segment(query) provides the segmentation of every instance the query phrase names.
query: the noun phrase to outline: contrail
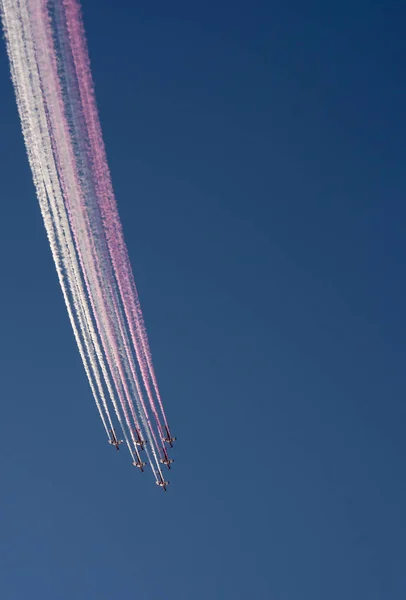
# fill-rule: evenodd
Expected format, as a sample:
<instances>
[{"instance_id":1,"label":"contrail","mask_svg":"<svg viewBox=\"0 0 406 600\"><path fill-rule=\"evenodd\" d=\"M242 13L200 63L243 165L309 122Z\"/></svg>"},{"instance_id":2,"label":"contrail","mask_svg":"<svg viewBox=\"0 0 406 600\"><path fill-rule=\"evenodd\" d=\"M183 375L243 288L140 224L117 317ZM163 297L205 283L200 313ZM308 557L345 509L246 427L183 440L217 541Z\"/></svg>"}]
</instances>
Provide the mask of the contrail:
<instances>
[{"instance_id":1,"label":"contrail","mask_svg":"<svg viewBox=\"0 0 406 600\"><path fill-rule=\"evenodd\" d=\"M139 456L138 446L148 440L150 450L145 449L147 458L157 483L166 489L161 469L160 450L165 441L164 427L169 436L169 428L158 386L141 309L110 178L95 100L86 43L79 6L76 0L0 0L2 17L11 72L26 148L40 207L68 314L92 393L110 443L118 446L108 400L110 400L133 461ZM149 403L149 408L144 399L145 393Z\"/></svg>"},{"instance_id":2,"label":"contrail","mask_svg":"<svg viewBox=\"0 0 406 600\"><path fill-rule=\"evenodd\" d=\"M49 128L60 180L64 189L66 198L81 198L81 192L76 183L76 177L74 172L74 158L69 143L69 133L64 125L64 116L61 110L61 100L58 96L57 82L53 76L56 68L56 64L50 64L51 53L37 52L36 56L38 68L43 82L44 96L49 117ZM98 285L92 270L93 265L89 260L85 266L81 246L84 245L83 253L91 256L90 242L88 237L80 233L76 236L75 221L79 221L79 232L84 227L82 215L79 209L75 215L76 204L66 203L68 217L70 212L73 236L88 293L96 321L99 327L99 332L106 355L108 356L108 351L104 342L103 330L99 323L98 315L101 311L105 317L103 302L98 303L96 311L94 299L102 294L98 289L93 294L91 288ZM42 9L37 0L29 0L29 5L32 11L34 27L33 32L39 42L43 42L43 46L39 43L35 46L41 48L46 47L46 41L44 27L45 20L34 12ZM121 387L116 377L116 368L112 365L111 370L129 431L134 443L134 437L132 431L131 422L124 399L121 393ZM68 225L64 214L63 221L68 230ZM104 361L100 351L99 358L102 365ZM96 333L92 331L93 339L96 340ZM120 371L120 363L118 362L118 371ZM107 373L104 365L104 373ZM113 358L117 360L117 355Z\"/></svg>"},{"instance_id":3,"label":"contrail","mask_svg":"<svg viewBox=\"0 0 406 600\"><path fill-rule=\"evenodd\" d=\"M89 134L89 142L92 165L95 172L95 181L100 193L98 197L101 208L101 212L104 218L103 207L99 199L105 197L105 192L101 186L104 185L104 189L107 187L103 177L103 173L108 175L108 168L105 161L101 163L99 159L100 149L103 145L101 134L97 137L97 141L92 143L91 132ZM128 292L122 300L133 338L136 354L140 365L144 383L155 414L158 422L160 435L162 431L153 401L146 372L144 366L144 357L136 340L136 336L131 317L125 303L126 298L128 298ZM72 23L81 23L77 18L75 22L75 15L70 20L68 16L68 27L71 38L70 37L74 61L76 56L75 47L76 42L80 45L80 40L75 33L75 29L71 27ZM89 89L89 82L76 69L77 80L79 83L79 91L80 97L84 105L87 98L83 99L83 91L80 86L84 81L84 90ZM83 113L86 121L86 125L96 123L96 132L98 123L97 114L90 114L84 109ZM122 291L120 276L122 271L118 273L116 267L117 261L116 257L118 253L112 253L112 259L121 293ZM134 378L134 369L132 366L132 372L137 388L138 394L142 402L142 394L136 376ZM68 2L63 2L68 15L70 9L75 10L75 6ZM80 65L83 65L85 59L82 51ZM127 354L129 344L125 343ZM108 233L107 229L107 243L109 243ZM116 217L119 222L118 213ZM109 248L111 251L111 244ZM146 413L145 407L144 412Z\"/></svg>"},{"instance_id":4,"label":"contrail","mask_svg":"<svg viewBox=\"0 0 406 600\"><path fill-rule=\"evenodd\" d=\"M79 207L68 203L68 212L76 245L79 249L79 257L84 273L89 296L96 319L97 325L104 349L113 373L116 365L121 379L124 383L125 399L121 396L115 373L113 376L133 442L135 443L135 439L126 405L126 400L135 423L140 428L128 388L125 384L125 377L121 363L122 359L114 338L114 333L109 326L107 333L110 343L106 344L104 340L106 333L101 325L97 315L101 314L105 323L112 323L103 303L103 296L100 286L101 278L98 259L92 240L89 221L83 195L79 186L72 146L69 142L69 132L67 122L62 111L62 99L57 77L57 67L55 61L51 62L52 53L38 57L39 65L46 77L53 76L53 85L43 87L48 90L57 90L54 94L47 98L47 102L50 107L49 112L55 118L53 135L56 152L60 149L62 156L57 159L60 172L62 163L65 167L65 174L70 185L66 194L67 198L74 198L80 202ZM135 369L132 360L117 308L117 303L113 296L113 304L115 311L115 317L118 322L119 332L124 338L124 346L130 363L129 367L136 386L137 392L141 397L142 408L145 409ZM96 280L94 270L90 269L87 277L83 257L92 256L96 264ZM36 34L45 41L47 36L52 41L49 25ZM159 469L159 463L153 443L150 439L153 454ZM33 20L40 25L44 24L44 19ZM38 3L30 0L31 5L38 8ZM112 290L107 277L105 284ZM152 435L157 446L155 435L152 429ZM147 434L150 438L150 433L147 428ZM145 410L148 424L149 419ZM96 299L96 306L92 299Z\"/></svg>"},{"instance_id":5,"label":"contrail","mask_svg":"<svg viewBox=\"0 0 406 600\"><path fill-rule=\"evenodd\" d=\"M155 388L157 397L166 426L168 425L159 392L154 371L145 328L143 323L138 296L128 257L109 173L93 90L93 86L84 33L79 7L75 0L63 0L70 37L71 45L85 121L87 126L95 179L99 190L98 198L115 273L122 298L135 349L142 374L145 387L162 436L162 432L149 383L148 373L146 369L146 362Z\"/></svg>"},{"instance_id":6,"label":"contrail","mask_svg":"<svg viewBox=\"0 0 406 600\"><path fill-rule=\"evenodd\" d=\"M108 432L106 421L101 408L90 371L89 362L83 347L83 341L77 325L69 298L69 290L64 274L64 269L54 226L51 215L51 210L48 199L54 195L47 171L42 169L41 165L42 159L40 147L36 140L42 141L43 136L39 133L35 115L37 109L30 88L30 77L25 73L27 61L24 55L24 41L21 24L21 19L16 15L12 15L16 8L12 2L4 1L2 7L2 18L5 26L7 43L11 66L12 77L16 93L19 112L29 160L31 167L41 210L64 299L82 360L96 403L106 431ZM80 311L78 305L74 306L77 317L80 322ZM97 380L97 368L93 374Z\"/></svg>"},{"instance_id":7,"label":"contrail","mask_svg":"<svg viewBox=\"0 0 406 600\"><path fill-rule=\"evenodd\" d=\"M46 119L41 101L41 93L36 68L32 65L33 55L30 39L24 35L29 31L26 7L21 2L21 13L13 14L20 3L3 2L4 19L10 21L9 34L9 45L14 44L13 74L16 81L15 85L27 149L46 229L68 311L76 339L94 396L107 433L108 429L101 409L99 400L94 388L83 349L82 341L77 328L69 298L69 290L72 298L74 311L81 327L81 331L97 385L99 394L103 399L103 403L107 408L99 374L86 328L91 322L89 314L83 316L83 309L86 309L86 298L80 294L80 276L76 270L76 280L70 274L74 252L72 246L67 245L58 218L55 222L53 217L58 211L57 204L59 200L59 211L62 204L57 176L52 158L51 144L47 134ZM111 419L106 408L110 426ZM14 19L10 18L10 12Z\"/></svg>"}]
</instances>

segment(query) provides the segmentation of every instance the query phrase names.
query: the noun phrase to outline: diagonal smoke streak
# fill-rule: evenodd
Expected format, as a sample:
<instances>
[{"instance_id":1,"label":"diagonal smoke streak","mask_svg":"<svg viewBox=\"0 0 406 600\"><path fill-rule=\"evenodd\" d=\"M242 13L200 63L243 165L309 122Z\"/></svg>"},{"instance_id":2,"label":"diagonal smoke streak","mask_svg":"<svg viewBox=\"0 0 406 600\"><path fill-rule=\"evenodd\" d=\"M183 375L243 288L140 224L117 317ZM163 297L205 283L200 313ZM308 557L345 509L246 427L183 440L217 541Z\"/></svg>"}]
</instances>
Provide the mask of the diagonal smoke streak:
<instances>
[{"instance_id":1,"label":"diagonal smoke streak","mask_svg":"<svg viewBox=\"0 0 406 600\"><path fill-rule=\"evenodd\" d=\"M58 85L56 64L51 64L52 52L37 54L37 62L45 80L46 100L49 113L53 119L50 126L60 172L62 164L67 183L65 193L66 201L76 247L79 249L79 256L95 318L104 349L122 405L134 445L135 440L125 402L120 393L119 381L123 381L126 400L135 423L139 428L138 421L127 385L124 370L131 374L137 386L135 367L132 363L122 365L123 357L119 347L122 342L119 335L124 334L117 309L113 315L109 314L104 303L106 288L102 294L101 283L107 284L108 291L113 289L108 279L103 279L100 269L98 255L94 246L92 234L82 191L79 185L75 159L72 147L69 143L69 128L63 111L61 91ZM44 47L52 46L51 33L40 26L46 21L37 17L32 20L37 26L35 31L38 43L42 41ZM160 467L155 447L147 430L156 463ZM39 3L29 0L35 11ZM119 332L113 328L116 320L119 325ZM77 204L69 202L69 198L75 200ZM116 308L114 297L112 305ZM97 315L102 315L100 320Z\"/></svg>"},{"instance_id":2,"label":"diagonal smoke streak","mask_svg":"<svg viewBox=\"0 0 406 600\"><path fill-rule=\"evenodd\" d=\"M144 397L146 393L161 441L164 437L163 428L155 403L154 390L165 426L169 430L157 383L140 305L113 192L99 123L80 12L75 0L0 0L2 18L14 87L29 161L46 230L68 314L93 396L107 435L114 429L107 401L107 393L112 403L132 458L139 455L134 426L143 438L143 431L149 440L153 461L147 448L147 457L155 477L162 474L159 457L160 448Z\"/></svg>"},{"instance_id":3,"label":"diagonal smoke streak","mask_svg":"<svg viewBox=\"0 0 406 600\"><path fill-rule=\"evenodd\" d=\"M131 333L133 343L142 374L144 384L162 438L162 429L149 383L149 376L151 376L166 427L168 426L157 384L137 292L124 240L104 149L104 145L97 113L97 109L94 97L93 86L83 27L79 7L76 0L63 0L70 38L70 42L76 69L77 78L80 83L79 89L91 152L94 175L98 191L97 195L101 211L107 239L116 277Z\"/></svg>"},{"instance_id":4,"label":"diagonal smoke streak","mask_svg":"<svg viewBox=\"0 0 406 600\"><path fill-rule=\"evenodd\" d=\"M65 259L70 260L71 273L76 286L77 292L88 330L87 339L92 361L97 372L94 353L95 352L111 399L131 454L133 457L133 452L126 433L107 371L102 352L97 338L84 289L79 265L71 235L67 214L63 200L64 171L59 168L59 179L62 185L62 190L57 186L58 178L58 169L52 154L52 147L56 145L54 140L48 136L46 147L49 151L45 159L45 164L53 164L50 173L54 180L55 186L51 200L55 199L55 215L56 229L63 238L66 245ZM40 78L35 60L38 56L38 45L36 51L31 47L33 44L31 38L26 36L30 44L31 54L27 54L27 60L31 62L31 74L35 73L37 77L32 80L37 81L34 98L42 98ZM50 114L43 99L38 108L45 114L44 120L48 114L48 121L44 127L45 134L48 130ZM103 403L108 413L108 409L99 375L97 375L99 391L103 398ZM26 17L23 21L26 25L26 31L29 31L29 21ZM23 16L27 17L27 12L23 10ZM109 419L112 430L111 418Z\"/></svg>"},{"instance_id":5,"label":"diagonal smoke streak","mask_svg":"<svg viewBox=\"0 0 406 600\"><path fill-rule=\"evenodd\" d=\"M91 373L93 370L93 377L97 380L97 369L89 357L90 349L86 342L86 336L75 292L72 288L72 283L67 280L66 270L61 255L61 244L58 240L56 229L52 217L52 212L49 200L54 195L47 171L43 166L42 147L42 137L39 133L36 116L37 110L30 83L30 77L27 66L25 42L22 27L22 18L18 10L18 4L5 0L2 6L2 17L5 29L12 76L17 98L17 103L30 164L42 214L63 295L79 350L94 398L107 433L108 431L105 417L101 408ZM74 311L77 316L78 324L74 316Z\"/></svg>"},{"instance_id":6,"label":"diagonal smoke streak","mask_svg":"<svg viewBox=\"0 0 406 600\"><path fill-rule=\"evenodd\" d=\"M62 229L59 220L59 213L63 208L56 170L53 163L51 145L47 133L46 119L41 101L41 93L34 61L31 41L29 36L28 17L26 8L22 2L21 11L14 14L14 18L9 19L9 32L11 57L14 43L14 72L19 103L21 107L23 128L27 141L27 148L47 231L59 277L65 271L66 279L60 277L61 284L70 317L72 313L66 283L71 294L73 305L81 327L81 331L100 396L105 398L90 339L86 328L91 321L85 295L81 289L80 274L75 266L74 247L66 241L66 230ZM5 17L19 8L19 3L8 2L4 4ZM80 352L82 346L73 317L71 321ZM102 414L97 394L93 393L101 416ZM112 422L104 399L103 403L107 411L109 423ZM41 192L43 188L46 192L46 197ZM107 432L106 423L102 417Z\"/></svg>"}]
</instances>

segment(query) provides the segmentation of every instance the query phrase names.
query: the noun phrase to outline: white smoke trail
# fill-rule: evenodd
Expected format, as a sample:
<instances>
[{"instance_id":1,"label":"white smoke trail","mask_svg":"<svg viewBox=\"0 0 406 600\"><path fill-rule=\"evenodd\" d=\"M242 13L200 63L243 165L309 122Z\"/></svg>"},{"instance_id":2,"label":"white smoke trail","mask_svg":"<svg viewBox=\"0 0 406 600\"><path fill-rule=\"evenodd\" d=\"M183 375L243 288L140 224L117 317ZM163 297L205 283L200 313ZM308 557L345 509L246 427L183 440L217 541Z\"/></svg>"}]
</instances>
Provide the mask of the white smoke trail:
<instances>
[{"instance_id":1,"label":"white smoke trail","mask_svg":"<svg viewBox=\"0 0 406 600\"><path fill-rule=\"evenodd\" d=\"M101 339L112 371L117 364L121 381L126 381L124 371L130 383L158 468L160 467L156 446L156 440L151 438L150 428L152 430L145 407L141 405L138 396L142 394L138 381L133 357L130 353L127 335L123 325L123 316L116 297L116 291L110 282L112 277L102 278L103 264L109 257L105 239L93 236L83 196L89 193L89 186L86 179L82 179L80 183L70 138L67 120L63 110L61 91L55 64L52 64L52 52L37 54L38 65L47 78L44 87L49 112L53 120L53 137L57 140L56 148L60 154L58 161L63 165L63 173L68 186L65 196L71 211L71 219L76 245L79 249L79 255L84 273L90 299ZM43 44L37 43L42 47L52 47L52 37L48 23L48 31L44 26L44 19L39 15L34 15L33 21L40 30L36 32ZM128 388L124 383L125 395L136 426L140 429ZM29 0L32 6L38 10L38 2ZM114 382L120 381L116 373L113 377ZM93 245L98 242L99 253ZM109 264L104 264L104 270L108 270ZM104 291L100 289L104 282ZM74 99L69 98L72 105ZM54 79L50 81L51 73ZM134 437L130 428L134 443ZM101 270L99 264L101 259Z\"/></svg>"},{"instance_id":2,"label":"white smoke trail","mask_svg":"<svg viewBox=\"0 0 406 600\"><path fill-rule=\"evenodd\" d=\"M35 44L35 34L41 37L42 32L40 27L43 22L43 15L33 13L30 20L33 25L33 31L36 65L39 77L42 84L43 99L45 111L48 116L48 125L49 137L53 150L53 161L59 177L61 188L58 192L56 207L58 211L57 221L67 244L68 250L71 256L71 266L76 282L87 322L88 328L110 395L114 397L103 356L98 341L86 300L86 296L80 276L80 255L76 256L65 206L63 202L63 193L65 187L65 195L69 194L72 198L81 191L75 187L66 145L62 141L68 132L62 132L58 131L58 125L63 117L58 111L57 101L55 101L54 81L50 80L52 67L47 60L46 54L42 50L43 46L39 43ZM38 11L42 6L37 2L29 3L30 8ZM83 279L88 282L90 269L82 269ZM59 159L63 167L58 169L58 150L62 155ZM130 429L129 416L125 414L128 426Z\"/></svg>"},{"instance_id":3,"label":"white smoke trail","mask_svg":"<svg viewBox=\"0 0 406 600\"><path fill-rule=\"evenodd\" d=\"M17 97L17 104L22 125L23 134L26 144L28 157L32 172L42 214L64 299L74 334L94 398L107 434L108 430L105 418L101 408L90 372L87 358L84 351L81 337L77 327L70 303L68 291L63 273L63 267L60 259L56 236L50 213L46 189L40 163L39 150L33 138L32 112L27 87L27 78L23 74L23 67L24 61L21 57L21 45L23 45L21 33L15 26L18 22L18 14L13 13L17 6L9 6L9 2L4 0L2 7L2 17L6 33L7 47L10 61L12 77Z\"/></svg>"},{"instance_id":4,"label":"white smoke trail","mask_svg":"<svg viewBox=\"0 0 406 600\"><path fill-rule=\"evenodd\" d=\"M140 315L132 315L137 323L135 332L125 301L131 299L123 297L122 285L110 247L112 228L108 233L103 225L105 216L100 211L97 172L86 147L94 132L81 128L83 118L81 102L77 102L75 119L75 97L80 98L80 89L73 78L73 89L69 89L67 72L70 63L56 54L47 0L0 0L2 16L13 82L29 161L46 230L68 314L93 396L107 435L113 426L105 392L106 388L122 430L133 461L136 442L132 422L141 434L145 430L158 471L162 475L158 455L160 451L144 400L132 346L133 342L146 391L162 439L162 430L149 386L149 379L145 369L147 363L165 422L165 418L148 352L143 335L145 330L138 331ZM145 451L155 477L156 472L148 449ZM87 168L87 178L81 170L84 164ZM62 2L65 7L74 4ZM128 274L120 273L125 278Z\"/></svg>"},{"instance_id":5,"label":"white smoke trail","mask_svg":"<svg viewBox=\"0 0 406 600\"><path fill-rule=\"evenodd\" d=\"M4 0L2 5L9 57L12 65L12 73L28 156L31 167L43 218L67 309L79 350L97 407L108 435L108 429L92 379L82 342L84 342L100 397L104 397L103 389L86 328L91 320L88 314L86 321L82 311L86 306L86 297L78 291L79 272L72 281L72 247L67 247L58 220L58 211L55 200L57 199L61 202L57 176L52 154L50 141L46 136L46 119L42 105L42 96L33 57L33 51L29 36L29 25L26 7L21 6L21 13L17 12L20 4L9 0ZM76 313L81 331L82 339L80 335L73 314ZM107 412L109 423L112 429L111 419L104 399L103 403ZM73 312L69 298L69 287L73 303ZM65 270L66 281L63 274Z\"/></svg>"}]
</instances>

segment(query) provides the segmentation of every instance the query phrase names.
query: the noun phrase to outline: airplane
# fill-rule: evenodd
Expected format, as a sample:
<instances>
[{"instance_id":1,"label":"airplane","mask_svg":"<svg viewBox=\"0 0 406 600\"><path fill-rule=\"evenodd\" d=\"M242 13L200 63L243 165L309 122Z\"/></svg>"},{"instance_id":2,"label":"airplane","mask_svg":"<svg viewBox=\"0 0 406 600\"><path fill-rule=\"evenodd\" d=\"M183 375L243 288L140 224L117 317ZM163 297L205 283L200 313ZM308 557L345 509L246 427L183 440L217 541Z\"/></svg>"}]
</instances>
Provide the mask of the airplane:
<instances>
[{"instance_id":1,"label":"airplane","mask_svg":"<svg viewBox=\"0 0 406 600\"><path fill-rule=\"evenodd\" d=\"M133 464L135 466L138 468L140 468L141 472L144 472L144 468L142 467L146 466L146 462L142 462L141 460L136 460L138 461L134 461Z\"/></svg>"},{"instance_id":2,"label":"airplane","mask_svg":"<svg viewBox=\"0 0 406 600\"><path fill-rule=\"evenodd\" d=\"M133 462L133 465L137 467L138 468L140 468L141 472L145 472L144 471L143 467L146 466L146 462L142 462L138 451L136 448L136 459L138 459Z\"/></svg>"},{"instance_id":3,"label":"airplane","mask_svg":"<svg viewBox=\"0 0 406 600\"><path fill-rule=\"evenodd\" d=\"M123 443L123 440L118 440L115 432L114 429L112 429L108 431L110 431L111 438L108 443L114 446L115 446L117 451L119 450L119 445Z\"/></svg>"},{"instance_id":4,"label":"airplane","mask_svg":"<svg viewBox=\"0 0 406 600\"><path fill-rule=\"evenodd\" d=\"M168 469L171 469L170 464L174 462L174 460L169 458L165 447L162 447L164 458L159 460L161 463L167 465Z\"/></svg>"},{"instance_id":5,"label":"airplane","mask_svg":"<svg viewBox=\"0 0 406 600\"><path fill-rule=\"evenodd\" d=\"M170 482L168 481L164 481L164 480L161 474L159 472L159 480L157 481L156 482L157 485L163 488L165 492L167 491L167 487L165 486L169 485Z\"/></svg>"},{"instance_id":6,"label":"airplane","mask_svg":"<svg viewBox=\"0 0 406 600\"><path fill-rule=\"evenodd\" d=\"M173 447L173 446L172 442L176 441L177 438L176 437L172 437L169 430L167 426L165 424L165 429L168 437L164 438L165 443L166 441L170 446L172 449Z\"/></svg>"},{"instance_id":7,"label":"airplane","mask_svg":"<svg viewBox=\"0 0 406 600\"><path fill-rule=\"evenodd\" d=\"M147 441L142 439L140 433L139 429L136 426L135 430L137 435L136 445L141 447L141 449L144 449L145 445L146 443L147 445Z\"/></svg>"}]
</instances>

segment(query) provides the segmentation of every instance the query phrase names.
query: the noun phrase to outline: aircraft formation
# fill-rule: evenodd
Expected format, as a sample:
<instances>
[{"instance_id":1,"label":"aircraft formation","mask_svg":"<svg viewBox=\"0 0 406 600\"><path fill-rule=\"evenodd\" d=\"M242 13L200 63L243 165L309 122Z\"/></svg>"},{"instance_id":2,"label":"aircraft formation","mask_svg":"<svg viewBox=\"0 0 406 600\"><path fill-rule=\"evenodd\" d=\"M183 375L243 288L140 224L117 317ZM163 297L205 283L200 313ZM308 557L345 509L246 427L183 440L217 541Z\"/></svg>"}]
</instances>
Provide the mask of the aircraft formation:
<instances>
[{"instance_id":1,"label":"aircraft formation","mask_svg":"<svg viewBox=\"0 0 406 600\"><path fill-rule=\"evenodd\" d=\"M144 472L144 467L148 464L142 461L139 451L145 450L145 447L148 441L141 438L141 435L138 429L136 429L136 447L135 451L136 459L133 463L133 465L141 470L141 472ZM119 447L125 440L119 440L114 429L110 429L110 435L109 444L115 447L117 451L119 451ZM160 460L161 463L167 466L168 470L172 469L170 465L174 462L174 459L170 459L168 455L167 450L163 444L162 449L162 456ZM165 481L161 472L159 472L156 484L161 487L166 492L170 481ZM177 437L172 437L168 429L166 427L166 437L163 438L163 442L166 442L173 449L173 442L177 440Z\"/></svg>"},{"instance_id":2,"label":"aircraft formation","mask_svg":"<svg viewBox=\"0 0 406 600\"><path fill-rule=\"evenodd\" d=\"M110 445L118 451L121 445L127 445L133 465L143 473L145 468L151 468L157 486L166 491L169 482L165 480L162 468L170 469L173 461L167 454L174 442L164 408L154 368L146 329L111 181L96 103L85 34L78 0L0 0L1 13L12 77L25 144L41 212L68 315L92 394Z\"/></svg>"}]
</instances>

